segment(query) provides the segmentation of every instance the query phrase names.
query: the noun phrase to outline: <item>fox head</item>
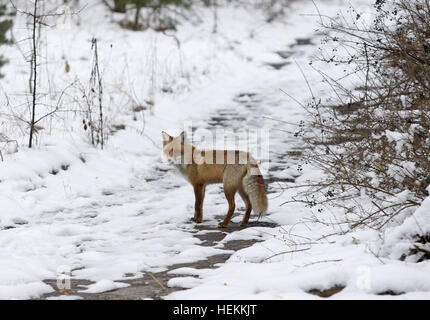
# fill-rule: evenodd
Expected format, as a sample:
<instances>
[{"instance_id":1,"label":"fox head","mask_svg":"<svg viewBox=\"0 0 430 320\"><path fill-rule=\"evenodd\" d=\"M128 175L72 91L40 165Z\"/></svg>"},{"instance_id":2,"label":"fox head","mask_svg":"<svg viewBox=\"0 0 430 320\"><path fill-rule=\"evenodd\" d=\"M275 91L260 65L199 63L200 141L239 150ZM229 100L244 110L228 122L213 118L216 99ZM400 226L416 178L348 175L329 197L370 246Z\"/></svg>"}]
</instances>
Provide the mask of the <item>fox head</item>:
<instances>
[{"instance_id":1,"label":"fox head","mask_svg":"<svg viewBox=\"0 0 430 320\"><path fill-rule=\"evenodd\" d=\"M180 161L182 162L184 157L185 151L189 145L188 144L186 138L186 133L182 132L179 136L175 137L170 136L170 135L163 131L162 133L163 147L163 152L166 157L171 161Z\"/></svg>"}]
</instances>

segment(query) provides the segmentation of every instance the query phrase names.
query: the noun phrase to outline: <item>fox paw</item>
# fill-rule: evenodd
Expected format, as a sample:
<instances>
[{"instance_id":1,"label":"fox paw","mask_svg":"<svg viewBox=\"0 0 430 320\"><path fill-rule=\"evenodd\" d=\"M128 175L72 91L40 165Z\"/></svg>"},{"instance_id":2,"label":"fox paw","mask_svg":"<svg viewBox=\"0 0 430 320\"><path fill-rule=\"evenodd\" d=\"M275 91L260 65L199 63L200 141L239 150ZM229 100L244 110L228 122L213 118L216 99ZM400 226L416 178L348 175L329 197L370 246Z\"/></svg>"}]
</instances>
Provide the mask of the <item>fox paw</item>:
<instances>
[{"instance_id":1,"label":"fox paw","mask_svg":"<svg viewBox=\"0 0 430 320\"><path fill-rule=\"evenodd\" d=\"M228 225L224 224L224 222L222 222L218 224L218 228L226 228L227 226Z\"/></svg>"},{"instance_id":2,"label":"fox paw","mask_svg":"<svg viewBox=\"0 0 430 320\"><path fill-rule=\"evenodd\" d=\"M191 221L195 222L196 223L201 223L202 221L201 217L200 219L198 218L193 217L192 219L191 217Z\"/></svg>"}]
</instances>

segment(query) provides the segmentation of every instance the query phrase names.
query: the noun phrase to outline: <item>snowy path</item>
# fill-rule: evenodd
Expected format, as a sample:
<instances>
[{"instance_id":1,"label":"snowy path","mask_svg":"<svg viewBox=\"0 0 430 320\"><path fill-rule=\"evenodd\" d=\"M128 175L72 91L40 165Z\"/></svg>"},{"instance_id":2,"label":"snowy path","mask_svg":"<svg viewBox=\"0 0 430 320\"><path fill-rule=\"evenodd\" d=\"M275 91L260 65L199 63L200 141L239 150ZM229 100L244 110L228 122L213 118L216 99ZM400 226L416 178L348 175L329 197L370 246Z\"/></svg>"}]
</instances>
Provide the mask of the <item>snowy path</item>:
<instances>
[{"instance_id":1,"label":"snowy path","mask_svg":"<svg viewBox=\"0 0 430 320\"><path fill-rule=\"evenodd\" d=\"M46 141L42 149L29 154L21 152L0 173L5 179L0 185L0 200L5 198L10 210L0 216L0 298L38 299L53 298L116 299L173 298L184 289L194 287L199 277L180 274L176 270L207 269L214 270L240 260L242 251L247 261L257 262L286 247L283 240L275 239L285 227L294 226L307 212L297 207L280 205L288 198L282 191L282 186L293 182L303 173L297 170L301 147L299 139L293 137L305 112L288 98L281 89L302 101L308 98L308 88L296 64L309 72L307 65L316 50L320 35L315 34L316 21L313 16L301 16L300 12L313 12L314 6L310 3L296 3L297 11L292 10L284 22L269 24L260 19L260 24L254 24L254 16L244 14L245 21L236 21L237 11L226 9L224 13L224 33L208 37L206 31L183 30L183 51L198 60L196 64L207 67L210 73L201 72L202 84L183 94L158 100L145 128L145 136L139 133L141 122L132 120L134 113L122 109L116 120L126 128L111 136L105 151L100 152L79 141L63 145ZM192 187L170 166L162 162L160 157L161 141L160 131L172 128L182 131L183 121L192 122L193 130L208 129L213 133L218 129L226 129L235 134L251 129L264 129L270 132L269 172L263 173L268 185L269 213L259 221L253 215L247 228L238 227L245 208L238 195L236 212L228 228L220 230L216 226L226 213L227 205L221 185L208 185L204 206L203 224L192 224L194 198ZM57 285L57 279L70 277L71 291L63 291ZM131 44L138 34L121 31ZM310 85L318 87L319 77L310 77ZM121 73L112 64L109 69L114 76ZM232 298L246 298L242 293L233 291ZM74 60L76 68L85 61L76 56ZM143 61L135 56L134 65L140 67ZM337 5L328 3L326 10L332 10ZM272 238L280 243L266 245ZM28 158L34 158L27 171ZM83 43L66 42L80 47ZM105 38L105 45L114 40ZM136 80L138 76L142 70L136 69ZM74 46L67 51L77 52ZM124 53L113 50L120 57ZM215 55L210 50L220 50ZM208 289L207 294L217 294Z\"/></svg>"},{"instance_id":2,"label":"snowy path","mask_svg":"<svg viewBox=\"0 0 430 320\"><path fill-rule=\"evenodd\" d=\"M65 257L73 252L73 258L66 259L65 266L71 266L73 297L79 296L88 299L130 299L159 298L178 288L168 288L167 281L176 276L167 272L180 267L202 268L225 262L232 253L264 239L276 225L269 217L256 221L254 216L247 228L240 228L238 223L242 218L244 207L242 201L237 196L237 210L228 228L220 230L216 228L218 221L223 218L227 207L221 185L209 186L206 193L203 224L195 225L190 220L193 210L193 195L191 187L169 165L158 163L136 179L133 188L108 192L83 207L65 208L61 211L47 212L36 222L41 226L50 225L49 230L58 236L59 245L63 248ZM297 117L297 108L291 108L292 113L285 112L285 97L280 90L280 79L290 82L288 69L296 68L288 59L299 52L297 48L313 49L306 43L288 51L280 52L278 61L258 66L262 79L244 84L244 90L237 93L229 105L222 106L207 119L199 119L193 122L195 129L204 128L212 131L223 128L237 132L246 128L261 128L270 129L270 168L265 177L269 184L268 189L269 199L279 191L279 183L293 182L298 173L296 156L301 152L292 134L285 134L281 114L294 122ZM54 291L43 297L59 297L60 291ZM44 281L56 289L56 280ZM94 269L88 262L94 259ZM121 283L115 283L106 279L117 280ZM69 238L65 245L59 244ZM277 206L275 201L271 206ZM91 279L94 283L84 279Z\"/></svg>"},{"instance_id":3,"label":"snowy path","mask_svg":"<svg viewBox=\"0 0 430 320\"><path fill-rule=\"evenodd\" d=\"M427 298L430 290L430 264L417 264L378 254L382 249L380 235L372 230L358 230L352 234L340 235L331 223L340 212L330 210L321 214L327 224L316 224L313 210L300 203L283 204L294 196L297 190L285 190L284 186L319 178L322 173L298 161L303 146L295 136L306 113L288 95L303 103L310 102L307 81L315 94L327 103L333 93L321 82L321 76L307 64L313 59L322 35L314 31L318 25L313 1L292 1L287 14L279 21L267 22L263 13L232 5L219 9L218 34L213 34L212 11L201 9L206 18L201 24L183 23L176 33L180 46L170 37L159 33L127 31L106 18L109 14L102 2L83 13L81 27L69 31L49 29L49 42L59 45L50 51L49 60L58 62L50 69L52 79L61 79L59 86L77 77L83 81L88 78L89 52L81 49L90 46L89 40L96 35L103 47L105 91L113 128L117 128L103 150L91 147L85 137L81 116L65 118L65 125L40 135L39 147L31 150L23 148L8 155L0 167L0 299L310 299L318 297L380 299L392 294L402 298ZM175 135L183 130L185 124L192 124L194 130L207 129L213 133L218 129L225 129L234 135L256 129L269 130L269 172L262 172L268 184L269 212L259 220L253 215L247 228L238 227L245 208L237 195L236 212L227 229L217 229L218 222L225 216L227 205L221 185L208 185L204 206L203 224L192 224L194 196L191 186L170 166L161 160L161 129ZM318 1L319 12L330 16L350 5L338 0ZM146 103L149 76L156 69L158 83L152 113ZM15 59L19 54L11 50L8 74L26 74ZM21 78L13 76L1 80L7 91L18 90ZM324 63L321 70L336 76L336 70ZM64 74L63 60L70 63L72 72ZM70 280L71 290L58 286ZM194 141L200 148L211 148L202 142ZM357 0L358 7L368 0ZM266 157L253 153L258 160Z\"/></svg>"}]
</instances>

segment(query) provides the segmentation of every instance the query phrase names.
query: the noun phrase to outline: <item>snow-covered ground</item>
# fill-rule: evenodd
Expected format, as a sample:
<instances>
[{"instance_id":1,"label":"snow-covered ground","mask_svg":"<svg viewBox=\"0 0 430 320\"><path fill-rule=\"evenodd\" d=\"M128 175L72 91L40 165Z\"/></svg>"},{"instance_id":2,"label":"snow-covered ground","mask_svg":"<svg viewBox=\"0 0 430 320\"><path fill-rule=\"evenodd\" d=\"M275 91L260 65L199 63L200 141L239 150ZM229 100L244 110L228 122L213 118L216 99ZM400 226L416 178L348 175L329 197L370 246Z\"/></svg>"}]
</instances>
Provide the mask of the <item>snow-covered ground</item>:
<instances>
[{"instance_id":1,"label":"snow-covered ground","mask_svg":"<svg viewBox=\"0 0 430 320\"><path fill-rule=\"evenodd\" d=\"M84 279L92 281L82 292L96 293L128 286L120 281L141 277L146 272L165 271L169 265L197 261L212 255L229 252L222 245L230 240L255 239L262 240L248 248L234 252L227 262L214 269L179 268L170 272L179 275L167 284L188 289L169 294L166 299L307 299L318 298L306 292L313 289L323 290L338 286L346 287L331 298L366 299L394 298L379 293L405 293L395 298L430 298L430 263L401 261L398 256L385 254L401 250L401 238L416 231L412 218L385 242L376 231L359 231L345 235L326 236L337 230L308 222L313 210L298 204L281 205L297 191L281 190L290 181L301 182L318 177L320 173L305 166L298 169L297 159L287 153L300 150L300 140L293 135L305 112L280 89L301 101L309 100L309 90L298 66L303 69L315 93L329 98L320 78L307 64L315 55L321 36L316 31L318 20L313 1L292 2L282 19L267 23L262 12L231 5L219 8L218 33L212 33L212 12L201 7L198 11L202 21L195 24L183 21L174 37L151 31L135 32L122 29L113 21L119 18L111 15L99 1L91 1L67 29L52 28L44 32L43 54L49 62L42 66L41 92L50 93L53 102L58 99L62 89L77 81L87 84L91 67L91 38L97 36L104 84L105 112L109 126L124 125L125 130L118 130L110 135L104 150L91 147L82 125L80 112L59 112L53 120L46 119L37 138L37 148L25 149L26 125L12 126L10 120L2 122L1 133L18 142L19 150L9 143L3 147L4 161L0 163L0 299L24 299L37 298L56 289L43 282L71 272L72 279ZM282 182L270 184L269 213L261 219L277 223L277 228L253 227L234 231L215 246L202 246L192 222L194 196L191 188L161 157L161 129L175 135L191 124L196 129L216 129L222 127L237 133L258 128L270 132L269 170L265 178L276 177ZM8 76L0 84L1 98L12 106L22 105L28 80L28 68L15 45L5 51L10 61L1 71ZM218 186L209 186L205 200L204 224L216 226L218 217L226 213L226 202ZM321 13L333 15L340 9L349 7L344 1L329 0L316 2ZM62 103L65 109L77 110L80 105L71 97L80 94L73 85ZM18 16L14 31L16 39L25 38L24 18ZM144 111L133 112L135 106L146 106ZM423 207L416 215L426 220ZM302 44L296 39L309 39L311 44ZM237 213L232 220L237 223L242 217ZM148 100L155 101L150 111ZM366 6L363 0L356 6ZM71 70L65 70L66 60ZM3 112L11 114L10 108Z\"/></svg>"}]
</instances>

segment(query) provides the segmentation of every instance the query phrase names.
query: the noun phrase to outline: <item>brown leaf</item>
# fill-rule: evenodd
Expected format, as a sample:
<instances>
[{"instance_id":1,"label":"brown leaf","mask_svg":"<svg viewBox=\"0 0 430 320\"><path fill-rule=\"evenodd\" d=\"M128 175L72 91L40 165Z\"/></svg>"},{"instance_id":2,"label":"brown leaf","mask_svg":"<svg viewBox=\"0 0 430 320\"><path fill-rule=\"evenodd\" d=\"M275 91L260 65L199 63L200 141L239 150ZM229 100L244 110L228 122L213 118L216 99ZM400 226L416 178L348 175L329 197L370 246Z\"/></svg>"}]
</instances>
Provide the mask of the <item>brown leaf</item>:
<instances>
[{"instance_id":1,"label":"brown leaf","mask_svg":"<svg viewBox=\"0 0 430 320\"><path fill-rule=\"evenodd\" d=\"M59 292L61 294L66 294L64 295L72 294L73 292L73 290L69 289L60 289Z\"/></svg>"}]
</instances>

